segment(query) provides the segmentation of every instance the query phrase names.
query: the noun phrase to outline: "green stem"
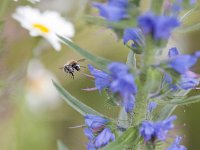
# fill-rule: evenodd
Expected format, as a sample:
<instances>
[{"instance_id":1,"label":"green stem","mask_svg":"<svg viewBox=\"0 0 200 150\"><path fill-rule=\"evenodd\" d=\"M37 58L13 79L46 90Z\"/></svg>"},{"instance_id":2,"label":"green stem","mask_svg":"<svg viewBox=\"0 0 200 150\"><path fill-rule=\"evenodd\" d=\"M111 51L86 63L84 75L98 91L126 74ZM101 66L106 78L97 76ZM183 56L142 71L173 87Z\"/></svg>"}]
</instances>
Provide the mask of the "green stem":
<instances>
[{"instance_id":1,"label":"green stem","mask_svg":"<svg viewBox=\"0 0 200 150\"><path fill-rule=\"evenodd\" d=\"M153 64L155 57L154 52L155 54L155 47L153 47L152 43L153 43L151 39L147 39L146 41L151 41L146 44L146 45L143 56L142 56L141 60L144 60L140 63L142 63L141 68L141 72L139 78L138 88L138 92L136 96L136 106L134 110L133 124L136 125L140 124L146 117L147 111L148 100L147 102L148 95L149 91L150 93L151 81L151 75L150 68L151 64Z\"/></svg>"}]
</instances>

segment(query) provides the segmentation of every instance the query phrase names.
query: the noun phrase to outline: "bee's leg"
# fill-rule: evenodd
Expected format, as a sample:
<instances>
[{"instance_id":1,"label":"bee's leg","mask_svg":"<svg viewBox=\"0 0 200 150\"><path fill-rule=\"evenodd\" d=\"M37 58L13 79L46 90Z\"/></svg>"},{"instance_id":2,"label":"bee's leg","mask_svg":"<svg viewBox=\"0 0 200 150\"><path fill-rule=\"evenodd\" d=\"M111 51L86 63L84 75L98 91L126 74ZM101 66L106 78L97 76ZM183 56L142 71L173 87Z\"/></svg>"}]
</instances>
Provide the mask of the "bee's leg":
<instances>
[{"instance_id":1,"label":"bee's leg","mask_svg":"<svg viewBox=\"0 0 200 150\"><path fill-rule=\"evenodd\" d=\"M73 79L74 81L74 75L75 74L71 73Z\"/></svg>"}]
</instances>

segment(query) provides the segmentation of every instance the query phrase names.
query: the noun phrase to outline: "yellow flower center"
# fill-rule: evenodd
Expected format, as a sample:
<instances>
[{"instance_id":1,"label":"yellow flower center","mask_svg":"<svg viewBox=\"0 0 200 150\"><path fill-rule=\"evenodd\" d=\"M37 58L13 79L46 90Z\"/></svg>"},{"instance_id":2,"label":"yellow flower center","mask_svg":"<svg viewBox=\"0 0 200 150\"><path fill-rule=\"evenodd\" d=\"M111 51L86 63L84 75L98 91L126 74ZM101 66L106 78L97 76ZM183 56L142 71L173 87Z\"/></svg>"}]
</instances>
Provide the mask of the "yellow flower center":
<instances>
[{"instance_id":1,"label":"yellow flower center","mask_svg":"<svg viewBox=\"0 0 200 150\"><path fill-rule=\"evenodd\" d=\"M38 29L42 32L44 33L48 33L50 30L46 27L43 25L35 23L34 25L33 23L33 27Z\"/></svg>"}]
</instances>

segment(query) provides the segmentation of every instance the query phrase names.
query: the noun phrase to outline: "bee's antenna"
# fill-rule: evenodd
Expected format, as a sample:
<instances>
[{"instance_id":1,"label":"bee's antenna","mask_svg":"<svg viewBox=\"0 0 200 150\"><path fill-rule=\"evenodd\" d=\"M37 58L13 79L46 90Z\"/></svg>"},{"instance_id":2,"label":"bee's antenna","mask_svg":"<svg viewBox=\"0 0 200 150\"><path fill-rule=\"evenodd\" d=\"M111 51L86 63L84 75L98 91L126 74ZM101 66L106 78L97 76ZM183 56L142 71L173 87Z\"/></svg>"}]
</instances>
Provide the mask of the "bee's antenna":
<instances>
[{"instance_id":1,"label":"bee's antenna","mask_svg":"<svg viewBox=\"0 0 200 150\"><path fill-rule=\"evenodd\" d=\"M63 69L65 67L61 67L58 69Z\"/></svg>"},{"instance_id":2,"label":"bee's antenna","mask_svg":"<svg viewBox=\"0 0 200 150\"><path fill-rule=\"evenodd\" d=\"M78 60L77 61L77 62L81 62L87 60L83 58Z\"/></svg>"},{"instance_id":3,"label":"bee's antenna","mask_svg":"<svg viewBox=\"0 0 200 150\"><path fill-rule=\"evenodd\" d=\"M80 90L87 91L94 91L99 90L95 87L91 88L86 88Z\"/></svg>"},{"instance_id":4,"label":"bee's antenna","mask_svg":"<svg viewBox=\"0 0 200 150\"><path fill-rule=\"evenodd\" d=\"M78 126L69 127L70 129L81 128L85 127L87 125L76 125Z\"/></svg>"},{"instance_id":5,"label":"bee's antenna","mask_svg":"<svg viewBox=\"0 0 200 150\"><path fill-rule=\"evenodd\" d=\"M83 66L79 66L83 68L88 68L84 66Z\"/></svg>"}]
</instances>

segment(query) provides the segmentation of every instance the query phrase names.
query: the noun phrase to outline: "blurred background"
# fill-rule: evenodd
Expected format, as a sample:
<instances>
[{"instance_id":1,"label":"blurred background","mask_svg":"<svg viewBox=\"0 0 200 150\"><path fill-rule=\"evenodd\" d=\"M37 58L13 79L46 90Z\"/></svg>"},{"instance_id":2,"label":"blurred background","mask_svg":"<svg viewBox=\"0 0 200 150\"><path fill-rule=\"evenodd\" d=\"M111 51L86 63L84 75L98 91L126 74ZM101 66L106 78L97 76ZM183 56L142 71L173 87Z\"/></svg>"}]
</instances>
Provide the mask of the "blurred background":
<instances>
[{"instance_id":1,"label":"blurred background","mask_svg":"<svg viewBox=\"0 0 200 150\"><path fill-rule=\"evenodd\" d=\"M85 149L85 145L88 141L84 136L82 128L70 129L70 127L84 124L83 117L78 113L67 105L59 96L52 84L52 79L57 81L74 96L95 109L111 117L117 118L113 115L117 113L118 109L109 105L106 100L106 95L101 94L97 91L91 92L87 92L80 89L94 86L93 82L87 79L82 73L88 73L87 68L83 68L80 73L76 73L74 80L60 69L67 61L72 59L77 60L82 58L81 56L63 44L60 52L55 51L47 41L39 37L31 37L26 29L22 28L18 22L11 17L15 10L19 6L24 6L28 5L41 10L51 10L58 11L65 19L70 21L74 24L76 33L72 40L80 46L96 54L103 56L112 60L125 62L129 50L123 46L122 41L118 41L116 35L112 31L107 28L87 23L85 19L85 15L97 15L97 10L91 7L91 1L87 0L46 0L33 4L25 0L18 0L18 2L10 0L4 0L7 4L4 11L1 9L0 20L4 22L3 31L1 32L0 67L0 150L53 150L57 149L57 141L58 139L65 143L70 150L80 150ZM184 144L190 150L198 150L199 146L200 132L199 128L200 124L200 104L195 104L178 108L175 112L179 117L175 131L184 136ZM176 46L184 53L191 53L196 50L200 50L200 29L193 32L179 33L173 35L168 47ZM192 15L183 22L187 25L200 22L200 11L195 11ZM200 73L199 63L192 69L196 72ZM81 63L82 66L87 66L90 62L86 61ZM193 94L200 94L200 90L193 90Z\"/></svg>"}]
</instances>

